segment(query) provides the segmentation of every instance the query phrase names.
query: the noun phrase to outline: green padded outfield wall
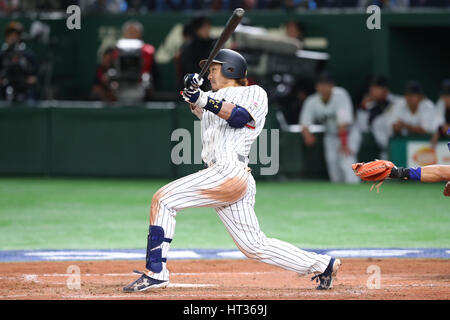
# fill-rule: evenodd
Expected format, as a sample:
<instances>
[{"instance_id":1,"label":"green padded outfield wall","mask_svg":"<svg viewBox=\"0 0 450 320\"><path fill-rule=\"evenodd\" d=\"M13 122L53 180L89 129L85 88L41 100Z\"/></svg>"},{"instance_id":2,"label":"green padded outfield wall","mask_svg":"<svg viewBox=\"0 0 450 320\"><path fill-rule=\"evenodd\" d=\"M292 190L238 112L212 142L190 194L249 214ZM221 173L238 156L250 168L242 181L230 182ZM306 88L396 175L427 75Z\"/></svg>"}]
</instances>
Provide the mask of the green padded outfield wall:
<instances>
[{"instance_id":1,"label":"green padded outfield wall","mask_svg":"<svg viewBox=\"0 0 450 320\"><path fill-rule=\"evenodd\" d=\"M174 175L171 163L169 150L171 145L170 136L173 126L172 110L150 110L142 108L94 109L79 109L53 108L51 114L51 174L64 175L137 176L166 177Z\"/></svg>"},{"instance_id":2,"label":"green padded outfield wall","mask_svg":"<svg viewBox=\"0 0 450 320\"><path fill-rule=\"evenodd\" d=\"M140 107L100 108L31 108L23 107L0 108L0 175L20 175L27 174L57 176L98 176L151 177L172 178L184 176L202 169L200 132L199 123L183 102L168 109L151 109ZM321 140L317 146L305 152L300 134L281 132L275 122L273 109L268 114L263 133L254 145L256 157L250 166L255 177L261 179L272 179L273 175L263 174L263 170L277 170L277 176L292 178L322 178L326 177ZM265 134L267 149L262 145L261 138ZM183 158L183 162L176 163L176 157ZM184 144L184 149L176 148Z\"/></svg>"},{"instance_id":3,"label":"green padded outfield wall","mask_svg":"<svg viewBox=\"0 0 450 320\"><path fill-rule=\"evenodd\" d=\"M183 102L168 109L153 109L133 107L107 108L32 108L26 107L0 108L0 175L94 176L138 177L175 178L184 176L202 169L200 132L199 123ZM323 134L317 134L318 142L312 147L306 148L299 133L283 132L276 125L273 112L269 112L264 130L254 145L256 158L249 164L256 179L288 178L327 179L327 175L323 149ZM405 166L405 141L418 137L400 138L393 139L390 148L390 159L400 166ZM358 161L370 161L378 156L378 150L372 137L366 134L363 139L365 147L359 151ZM267 175L262 172L271 168L278 171L274 174ZM263 145L260 138L265 135L267 141L267 150ZM274 132L278 134L279 140L271 138ZM183 162L176 163L176 158L182 158ZM421 136L420 140L430 140Z\"/></svg>"},{"instance_id":4,"label":"green padded outfield wall","mask_svg":"<svg viewBox=\"0 0 450 320\"><path fill-rule=\"evenodd\" d=\"M62 108L37 108L16 107L12 108L0 108L0 174L27 174L59 176L115 176L173 177L177 174L170 158L171 141L170 136L173 129L174 118L173 109L118 108L110 109Z\"/></svg>"},{"instance_id":5,"label":"green padded outfield wall","mask_svg":"<svg viewBox=\"0 0 450 320\"><path fill-rule=\"evenodd\" d=\"M43 109L21 107L0 109L0 174L35 174L42 175L48 173L49 147L49 134L48 109Z\"/></svg>"},{"instance_id":6,"label":"green padded outfield wall","mask_svg":"<svg viewBox=\"0 0 450 320\"><path fill-rule=\"evenodd\" d=\"M304 25L306 37L322 37L327 39L328 45L324 50L330 54L329 68L335 74L338 84L348 89L355 101L359 96L367 76L372 73L383 73L391 78L393 92L401 93L406 80L414 78L422 81L425 87L425 91L434 101L437 97L439 85L442 79L449 76L450 62L448 55L450 44L448 37L450 30L450 12L436 11L409 13L381 13L381 30L369 30L366 26L367 13L350 13L343 11L330 11L323 15L320 11L299 13L279 11L263 12L256 11L246 13L253 25L276 29L290 19L298 20ZM118 37L123 23L131 18L143 23L145 29L144 40L158 47L163 41L174 25L186 22L193 16L189 13L151 13L139 16L128 15L82 16L81 30L67 30L64 19L42 21L50 25L52 41L49 45L44 46L34 42L29 43L37 52L41 62L52 62L54 66L52 81L55 85L54 98L86 99L89 95L97 60L97 52L101 44ZM161 90L175 95L175 69L173 63L161 65ZM210 15L214 26L223 26L231 13L223 12ZM31 21L27 18L20 18L28 31ZM0 18L0 28L4 28L9 19ZM3 41L3 33L0 33L0 41Z\"/></svg>"}]
</instances>

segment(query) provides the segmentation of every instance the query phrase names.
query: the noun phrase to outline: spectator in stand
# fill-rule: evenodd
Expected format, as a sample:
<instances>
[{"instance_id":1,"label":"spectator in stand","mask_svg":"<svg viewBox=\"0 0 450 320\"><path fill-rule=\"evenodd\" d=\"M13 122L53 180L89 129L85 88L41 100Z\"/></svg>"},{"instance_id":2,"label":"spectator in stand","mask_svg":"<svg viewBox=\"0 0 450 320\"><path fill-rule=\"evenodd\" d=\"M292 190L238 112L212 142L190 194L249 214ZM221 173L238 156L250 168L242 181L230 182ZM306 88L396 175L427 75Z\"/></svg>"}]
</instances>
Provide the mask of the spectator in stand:
<instances>
[{"instance_id":1,"label":"spectator in stand","mask_svg":"<svg viewBox=\"0 0 450 320\"><path fill-rule=\"evenodd\" d=\"M92 95L94 100L100 100L106 102L113 102L117 100L115 89L117 89L115 86L114 76L116 71L114 68L114 64L115 52L114 48L107 48L103 53L101 63L97 68L94 80L92 91Z\"/></svg>"},{"instance_id":2,"label":"spectator in stand","mask_svg":"<svg viewBox=\"0 0 450 320\"><path fill-rule=\"evenodd\" d=\"M286 35L291 38L299 40L299 41L303 41L304 39L304 28L300 22L293 20L289 20L286 24Z\"/></svg>"},{"instance_id":3,"label":"spectator in stand","mask_svg":"<svg viewBox=\"0 0 450 320\"><path fill-rule=\"evenodd\" d=\"M181 61L181 57L182 45L178 50L174 57L175 69L176 70L177 86L179 88L183 88L184 86L183 78L184 80L183 66ZM189 43L192 39L194 34L191 22L188 22L183 25L182 35L183 37L183 43Z\"/></svg>"},{"instance_id":4,"label":"spectator in stand","mask_svg":"<svg viewBox=\"0 0 450 320\"><path fill-rule=\"evenodd\" d=\"M183 44L180 50L181 74L184 75L190 73L199 73L199 66L198 62L203 59L207 59L209 54L213 47L213 40L210 36L211 26L210 20L206 17L198 17L193 19L191 23L192 29L192 38ZM201 90L208 90L208 81L205 80Z\"/></svg>"},{"instance_id":5,"label":"spectator in stand","mask_svg":"<svg viewBox=\"0 0 450 320\"><path fill-rule=\"evenodd\" d=\"M0 55L0 99L12 102L26 102L32 104L37 100L37 88L39 66L36 58L33 52L28 49L22 37L23 31L23 27L21 23L13 21L7 24L4 35L5 41L1 48Z\"/></svg>"}]
</instances>

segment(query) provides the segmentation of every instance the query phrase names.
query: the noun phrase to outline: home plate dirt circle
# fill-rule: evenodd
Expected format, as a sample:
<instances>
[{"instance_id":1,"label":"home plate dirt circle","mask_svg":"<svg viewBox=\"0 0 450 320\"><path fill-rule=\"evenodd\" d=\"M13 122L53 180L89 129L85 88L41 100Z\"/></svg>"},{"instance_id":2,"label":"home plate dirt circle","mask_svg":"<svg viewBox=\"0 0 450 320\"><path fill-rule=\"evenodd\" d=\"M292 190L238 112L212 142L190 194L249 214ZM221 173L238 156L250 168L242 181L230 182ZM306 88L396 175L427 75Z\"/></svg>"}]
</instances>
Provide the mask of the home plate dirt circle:
<instances>
[{"instance_id":1,"label":"home plate dirt circle","mask_svg":"<svg viewBox=\"0 0 450 320\"><path fill-rule=\"evenodd\" d=\"M138 277L132 270L142 270L144 261L70 261L8 262L0 263L0 299L118 299L135 299L194 300L209 299L220 300L235 299L239 300L290 299L298 300L302 299L447 299L450 295L450 259L412 259L400 258L372 259L342 259L343 263L332 290L322 291L315 290L316 282L311 280L311 275L304 276L256 261L248 260L175 260L168 263L171 274L169 287L134 293L123 293L122 288ZM78 276L79 288L70 286L74 276ZM79 269L79 276L66 270ZM378 274L373 272L378 269Z\"/></svg>"}]
</instances>

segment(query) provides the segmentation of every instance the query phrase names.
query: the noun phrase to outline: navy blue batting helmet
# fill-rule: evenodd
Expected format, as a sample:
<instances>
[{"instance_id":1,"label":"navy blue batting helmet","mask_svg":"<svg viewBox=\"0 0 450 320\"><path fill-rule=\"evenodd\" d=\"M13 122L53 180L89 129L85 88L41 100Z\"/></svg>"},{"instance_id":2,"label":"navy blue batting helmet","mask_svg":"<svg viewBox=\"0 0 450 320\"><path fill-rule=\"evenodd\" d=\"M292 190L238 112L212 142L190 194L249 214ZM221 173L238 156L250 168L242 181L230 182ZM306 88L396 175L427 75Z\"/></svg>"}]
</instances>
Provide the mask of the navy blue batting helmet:
<instances>
[{"instance_id":1,"label":"navy blue batting helmet","mask_svg":"<svg viewBox=\"0 0 450 320\"><path fill-rule=\"evenodd\" d=\"M247 76L247 63L245 59L242 55L235 51L230 49L221 49L218 53L215 58L212 62L217 63L222 65L221 70L223 75L227 78L235 79L246 78ZM199 62L200 68L207 62L207 58Z\"/></svg>"}]
</instances>

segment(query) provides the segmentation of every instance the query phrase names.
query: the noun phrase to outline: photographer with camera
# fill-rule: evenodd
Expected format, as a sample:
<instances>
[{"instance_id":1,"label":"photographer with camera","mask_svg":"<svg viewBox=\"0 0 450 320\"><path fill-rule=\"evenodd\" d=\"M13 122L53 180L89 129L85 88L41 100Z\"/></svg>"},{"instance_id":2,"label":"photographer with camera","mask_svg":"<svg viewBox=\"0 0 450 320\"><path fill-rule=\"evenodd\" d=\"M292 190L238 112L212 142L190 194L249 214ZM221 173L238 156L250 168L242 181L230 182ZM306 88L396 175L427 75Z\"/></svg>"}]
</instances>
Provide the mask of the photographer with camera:
<instances>
[{"instance_id":1,"label":"photographer with camera","mask_svg":"<svg viewBox=\"0 0 450 320\"><path fill-rule=\"evenodd\" d=\"M142 42L143 28L142 24L136 21L128 21L122 26L123 37L117 41L115 55L115 68L117 72L116 76L110 80L117 82L117 97L118 101L128 103L134 103L151 100L156 88L157 80L157 69L154 58L155 50L154 46L143 41Z\"/></svg>"},{"instance_id":2,"label":"photographer with camera","mask_svg":"<svg viewBox=\"0 0 450 320\"><path fill-rule=\"evenodd\" d=\"M10 102L21 102L34 103L37 97L36 87L37 81L38 65L34 55L26 46L22 39L23 29L22 25L18 22L12 21L6 26L5 33L5 41L1 48L0 55L0 99Z\"/></svg>"}]
</instances>

